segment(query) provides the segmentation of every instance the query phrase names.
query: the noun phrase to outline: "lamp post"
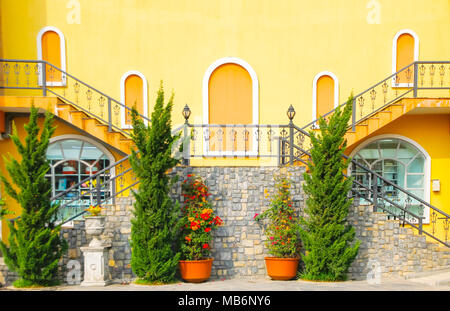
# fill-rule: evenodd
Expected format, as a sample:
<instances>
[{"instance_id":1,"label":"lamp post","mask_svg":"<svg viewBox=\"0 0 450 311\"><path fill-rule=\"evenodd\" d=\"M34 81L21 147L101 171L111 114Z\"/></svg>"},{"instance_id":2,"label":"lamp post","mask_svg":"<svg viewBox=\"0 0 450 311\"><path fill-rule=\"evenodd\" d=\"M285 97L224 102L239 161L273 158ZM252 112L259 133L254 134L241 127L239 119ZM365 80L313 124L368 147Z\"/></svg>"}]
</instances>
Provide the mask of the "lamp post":
<instances>
[{"instance_id":1,"label":"lamp post","mask_svg":"<svg viewBox=\"0 0 450 311\"><path fill-rule=\"evenodd\" d=\"M294 151L293 147L294 139L294 128L293 119L296 113L292 105L290 105L287 111L287 115L289 119L289 128L290 132L289 137L289 153L290 151L289 157L289 161L290 165L293 165L294 161Z\"/></svg>"},{"instance_id":2,"label":"lamp post","mask_svg":"<svg viewBox=\"0 0 450 311\"><path fill-rule=\"evenodd\" d=\"M183 164L185 165L189 165L189 159L190 143L189 145L190 140L188 137L188 131L189 121L188 121L191 114L191 111L188 105L186 104L182 112L182 114L185 120L184 130L183 147Z\"/></svg>"}]
</instances>

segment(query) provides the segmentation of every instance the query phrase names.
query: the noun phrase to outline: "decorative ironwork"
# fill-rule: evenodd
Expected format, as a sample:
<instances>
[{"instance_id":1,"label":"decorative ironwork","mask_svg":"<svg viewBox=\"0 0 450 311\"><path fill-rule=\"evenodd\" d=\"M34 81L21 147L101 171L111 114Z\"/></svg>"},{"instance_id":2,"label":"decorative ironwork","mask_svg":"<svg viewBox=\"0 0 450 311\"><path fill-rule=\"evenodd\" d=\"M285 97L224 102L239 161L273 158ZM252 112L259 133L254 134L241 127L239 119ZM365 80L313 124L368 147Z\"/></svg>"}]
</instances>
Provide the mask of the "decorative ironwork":
<instances>
[{"instance_id":1,"label":"decorative ironwork","mask_svg":"<svg viewBox=\"0 0 450 311\"><path fill-rule=\"evenodd\" d=\"M360 116L362 119L363 113L363 109L365 100L363 96L360 96L358 99L358 101L360 109Z\"/></svg>"},{"instance_id":2,"label":"decorative ironwork","mask_svg":"<svg viewBox=\"0 0 450 311\"><path fill-rule=\"evenodd\" d=\"M106 101L105 97L101 96L100 96L98 100L98 102L100 109L100 114L101 118L103 118L104 110L105 101Z\"/></svg>"},{"instance_id":3,"label":"decorative ironwork","mask_svg":"<svg viewBox=\"0 0 450 311\"><path fill-rule=\"evenodd\" d=\"M386 104L387 99L388 85L386 81L384 81L383 85L382 83L382 88L384 96L383 99L384 97L383 103Z\"/></svg>"},{"instance_id":4,"label":"decorative ironwork","mask_svg":"<svg viewBox=\"0 0 450 311\"><path fill-rule=\"evenodd\" d=\"M420 82L421 80L420 85L423 86L424 82L425 68L424 64L422 64L419 68Z\"/></svg>"},{"instance_id":5,"label":"decorative ironwork","mask_svg":"<svg viewBox=\"0 0 450 311\"><path fill-rule=\"evenodd\" d=\"M412 70L410 68L409 66L405 73L406 79L408 83L408 85L411 81L412 74Z\"/></svg>"},{"instance_id":6,"label":"decorative ironwork","mask_svg":"<svg viewBox=\"0 0 450 311\"><path fill-rule=\"evenodd\" d=\"M439 66L440 83L440 86L443 87L444 83L445 70L445 66L444 65L440 65L442 66Z\"/></svg>"},{"instance_id":7,"label":"decorative ironwork","mask_svg":"<svg viewBox=\"0 0 450 311\"><path fill-rule=\"evenodd\" d=\"M14 72L14 73L16 76L16 86L19 86L19 79L20 69L20 65L17 63L16 63L13 68Z\"/></svg>"},{"instance_id":8,"label":"decorative ironwork","mask_svg":"<svg viewBox=\"0 0 450 311\"><path fill-rule=\"evenodd\" d=\"M435 67L433 63L430 67L430 83L432 87L433 85L433 80L435 72Z\"/></svg>"},{"instance_id":9,"label":"decorative ironwork","mask_svg":"<svg viewBox=\"0 0 450 311\"><path fill-rule=\"evenodd\" d=\"M375 89L372 89L370 92L370 96L372 104L372 110L376 109L375 108L376 93Z\"/></svg>"},{"instance_id":10,"label":"decorative ironwork","mask_svg":"<svg viewBox=\"0 0 450 311\"><path fill-rule=\"evenodd\" d=\"M86 92L86 96L88 103L88 111L91 112L91 104L92 96L92 92L89 88Z\"/></svg>"}]
</instances>

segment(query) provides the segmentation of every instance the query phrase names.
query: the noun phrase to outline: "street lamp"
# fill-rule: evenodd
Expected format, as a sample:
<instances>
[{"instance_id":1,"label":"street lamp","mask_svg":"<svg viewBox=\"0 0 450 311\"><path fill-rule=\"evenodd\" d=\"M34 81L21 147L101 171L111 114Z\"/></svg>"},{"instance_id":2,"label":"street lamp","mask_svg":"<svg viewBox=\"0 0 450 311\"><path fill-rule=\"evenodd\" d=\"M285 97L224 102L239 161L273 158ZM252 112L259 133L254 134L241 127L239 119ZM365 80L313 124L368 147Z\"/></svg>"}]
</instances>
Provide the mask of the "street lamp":
<instances>
[{"instance_id":1,"label":"street lamp","mask_svg":"<svg viewBox=\"0 0 450 311\"><path fill-rule=\"evenodd\" d=\"M291 104L287 111L287 115L290 121L292 122L293 119L296 113L292 105Z\"/></svg>"},{"instance_id":2,"label":"street lamp","mask_svg":"<svg viewBox=\"0 0 450 311\"><path fill-rule=\"evenodd\" d=\"M188 120L191 114L191 111L187 104L186 104L182 112L182 114L185 119L185 123L188 123Z\"/></svg>"}]
</instances>

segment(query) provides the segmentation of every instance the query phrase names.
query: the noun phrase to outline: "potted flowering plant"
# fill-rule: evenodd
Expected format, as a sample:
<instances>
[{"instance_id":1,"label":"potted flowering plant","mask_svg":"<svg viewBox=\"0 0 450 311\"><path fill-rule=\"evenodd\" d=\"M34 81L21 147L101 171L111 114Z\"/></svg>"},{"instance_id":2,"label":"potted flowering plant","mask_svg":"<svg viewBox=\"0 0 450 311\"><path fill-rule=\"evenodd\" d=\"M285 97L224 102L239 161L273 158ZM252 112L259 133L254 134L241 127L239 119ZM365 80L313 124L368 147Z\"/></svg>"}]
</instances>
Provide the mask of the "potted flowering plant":
<instances>
[{"instance_id":1,"label":"potted flowering plant","mask_svg":"<svg viewBox=\"0 0 450 311\"><path fill-rule=\"evenodd\" d=\"M210 258L210 254L212 235L213 230L218 227L223 225L222 219L214 214L211 203L207 198L211 195L208 191L208 188L200 177L189 174L182 184L182 194L184 197L184 205L182 211L183 230L181 247L182 259L180 265L181 276L185 281L197 283L207 280L210 276L213 258Z\"/></svg>"},{"instance_id":2,"label":"potted flowering plant","mask_svg":"<svg viewBox=\"0 0 450 311\"><path fill-rule=\"evenodd\" d=\"M104 208L99 205L95 206L91 204L88 209L85 209L89 214L85 216L85 229L87 234L93 236L93 239L89 245L89 246L93 247L101 245L101 242L97 239L102 233L104 229L105 225L105 217L100 215L101 212Z\"/></svg>"},{"instance_id":3,"label":"potted flowering plant","mask_svg":"<svg viewBox=\"0 0 450 311\"><path fill-rule=\"evenodd\" d=\"M271 200L270 207L261 214L255 214L254 219L257 221L267 220L266 224L265 233L266 239L265 244L270 253L274 257L265 257L266 268L269 276L275 280L288 280L296 277L300 256L300 237L298 227L298 218L295 213L290 193L291 181L285 177L278 176L274 178L276 182L275 189L275 194ZM266 191L266 197L270 196Z\"/></svg>"}]
</instances>

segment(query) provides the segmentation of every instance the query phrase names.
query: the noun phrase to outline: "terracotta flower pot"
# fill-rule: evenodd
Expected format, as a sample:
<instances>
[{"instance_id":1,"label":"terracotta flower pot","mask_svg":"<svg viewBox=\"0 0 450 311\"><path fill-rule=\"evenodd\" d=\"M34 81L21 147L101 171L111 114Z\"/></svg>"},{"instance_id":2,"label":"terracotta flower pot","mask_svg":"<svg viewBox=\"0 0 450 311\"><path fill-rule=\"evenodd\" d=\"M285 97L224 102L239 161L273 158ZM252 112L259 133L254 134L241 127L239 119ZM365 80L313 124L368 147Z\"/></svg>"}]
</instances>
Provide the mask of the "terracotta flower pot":
<instances>
[{"instance_id":1,"label":"terracotta flower pot","mask_svg":"<svg viewBox=\"0 0 450 311\"><path fill-rule=\"evenodd\" d=\"M187 282L196 283L200 283L205 281L209 279L211 272L213 258L208 258L210 259L191 261L180 261L179 264L182 279Z\"/></svg>"},{"instance_id":2,"label":"terracotta flower pot","mask_svg":"<svg viewBox=\"0 0 450 311\"><path fill-rule=\"evenodd\" d=\"M289 280L295 277L297 273L297 270L299 262L299 258L283 258L269 257L265 257L265 261L267 273L271 279L276 280Z\"/></svg>"}]
</instances>

